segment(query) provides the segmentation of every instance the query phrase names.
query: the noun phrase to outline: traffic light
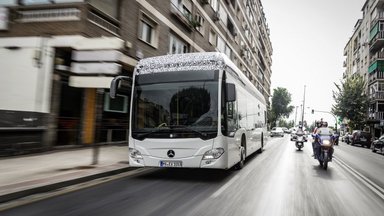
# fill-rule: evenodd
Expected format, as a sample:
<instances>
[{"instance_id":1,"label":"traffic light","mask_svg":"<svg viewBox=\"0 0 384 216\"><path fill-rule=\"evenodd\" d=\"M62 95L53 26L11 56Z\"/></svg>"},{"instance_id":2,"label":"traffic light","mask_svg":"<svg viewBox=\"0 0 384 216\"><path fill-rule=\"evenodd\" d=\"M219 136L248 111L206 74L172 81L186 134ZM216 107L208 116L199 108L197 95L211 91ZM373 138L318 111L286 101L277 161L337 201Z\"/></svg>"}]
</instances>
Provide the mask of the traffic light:
<instances>
[{"instance_id":1,"label":"traffic light","mask_svg":"<svg viewBox=\"0 0 384 216\"><path fill-rule=\"evenodd\" d=\"M314 109L312 109L311 113L314 114Z\"/></svg>"}]
</instances>

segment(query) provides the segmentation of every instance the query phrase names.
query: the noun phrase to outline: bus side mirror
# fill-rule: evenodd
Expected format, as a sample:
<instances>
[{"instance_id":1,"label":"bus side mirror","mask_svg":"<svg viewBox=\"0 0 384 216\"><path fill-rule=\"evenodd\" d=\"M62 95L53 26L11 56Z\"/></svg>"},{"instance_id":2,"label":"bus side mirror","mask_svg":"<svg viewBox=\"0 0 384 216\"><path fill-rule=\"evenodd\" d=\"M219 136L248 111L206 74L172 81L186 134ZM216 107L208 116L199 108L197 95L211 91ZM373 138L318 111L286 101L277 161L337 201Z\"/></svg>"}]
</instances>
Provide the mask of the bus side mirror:
<instances>
[{"instance_id":1,"label":"bus side mirror","mask_svg":"<svg viewBox=\"0 0 384 216\"><path fill-rule=\"evenodd\" d=\"M226 102L231 102L236 101L236 92L235 85L231 83L226 83L226 91L227 93Z\"/></svg>"},{"instance_id":2,"label":"bus side mirror","mask_svg":"<svg viewBox=\"0 0 384 216\"><path fill-rule=\"evenodd\" d=\"M109 94L111 98L115 98L118 92L122 92L123 91L127 93L127 92L129 93L131 89L131 78L126 76L117 76L111 81L110 90Z\"/></svg>"}]
</instances>

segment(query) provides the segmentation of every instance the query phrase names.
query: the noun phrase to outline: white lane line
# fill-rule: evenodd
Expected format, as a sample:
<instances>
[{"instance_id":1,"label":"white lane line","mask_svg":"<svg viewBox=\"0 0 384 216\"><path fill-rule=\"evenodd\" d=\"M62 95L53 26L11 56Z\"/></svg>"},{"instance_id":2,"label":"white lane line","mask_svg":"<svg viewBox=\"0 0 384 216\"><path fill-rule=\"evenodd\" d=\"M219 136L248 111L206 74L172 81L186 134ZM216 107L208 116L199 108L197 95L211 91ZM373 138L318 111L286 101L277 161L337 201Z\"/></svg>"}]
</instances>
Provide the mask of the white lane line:
<instances>
[{"instance_id":1,"label":"white lane line","mask_svg":"<svg viewBox=\"0 0 384 216\"><path fill-rule=\"evenodd\" d=\"M239 178L239 175L238 174L236 175L229 181L215 192L215 193L211 195L211 198L215 198L217 197L232 184Z\"/></svg>"},{"instance_id":2,"label":"white lane line","mask_svg":"<svg viewBox=\"0 0 384 216\"><path fill-rule=\"evenodd\" d=\"M336 163L343 167L359 180L367 187L370 189L381 198L384 200L384 189L379 186L363 175L348 165L343 161L341 159L334 157Z\"/></svg>"}]
</instances>

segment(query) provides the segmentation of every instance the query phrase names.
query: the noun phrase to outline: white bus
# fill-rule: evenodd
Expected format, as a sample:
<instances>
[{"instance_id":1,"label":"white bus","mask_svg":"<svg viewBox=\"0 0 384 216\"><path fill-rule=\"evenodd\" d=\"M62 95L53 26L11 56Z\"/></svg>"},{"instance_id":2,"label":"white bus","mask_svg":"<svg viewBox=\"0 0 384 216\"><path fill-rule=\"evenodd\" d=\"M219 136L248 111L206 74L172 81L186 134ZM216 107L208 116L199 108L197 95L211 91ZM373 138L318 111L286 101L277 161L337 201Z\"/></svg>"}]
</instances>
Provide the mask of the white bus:
<instances>
[{"instance_id":1,"label":"white bus","mask_svg":"<svg viewBox=\"0 0 384 216\"><path fill-rule=\"evenodd\" d=\"M248 79L224 54L213 52L211 53L194 53L160 56L140 60L135 69L132 84L130 115L129 144L129 164L133 167L169 167L229 169L235 165L238 168L242 168L246 157L257 151L262 151L267 133L266 122L266 102L263 96ZM127 77L115 77L111 84L110 94L113 99L116 95L120 81Z\"/></svg>"}]
</instances>

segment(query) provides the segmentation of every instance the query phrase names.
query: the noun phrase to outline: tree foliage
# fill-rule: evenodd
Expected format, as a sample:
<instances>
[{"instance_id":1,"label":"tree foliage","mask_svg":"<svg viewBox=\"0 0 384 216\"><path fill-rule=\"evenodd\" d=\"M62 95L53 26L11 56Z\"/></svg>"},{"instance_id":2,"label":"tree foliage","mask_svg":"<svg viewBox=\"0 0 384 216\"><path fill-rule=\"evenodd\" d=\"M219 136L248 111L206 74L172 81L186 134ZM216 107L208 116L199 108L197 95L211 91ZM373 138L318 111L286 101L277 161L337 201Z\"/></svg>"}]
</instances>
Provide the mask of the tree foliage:
<instances>
[{"instance_id":1,"label":"tree foliage","mask_svg":"<svg viewBox=\"0 0 384 216\"><path fill-rule=\"evenodd\" d=\"M289 117L290 113L293 111L294 107L295 106L289 105L291 102L291 95L287 90L286 88L279 87L273 90L272 100L272 103L270 108L268 111L268 116L269 122L273 128L274 125L275 127L277 121L284 117Z\"/></svg>"},{"instance_id":2,"label":"tree foliage","mask_svg":"<svg viewBox=\"0 0 384 216\"><path fill-rule=\"evenodd\" d=\"M342 118L345 118L349 120L348 124L350 128L355 129L360 129L364 126L364 122L366 119L369 106L369 99L365 92L366 88L366 83L364 79L360 75L356 75L347 78L339 84L334 83L338 91L333 91L333 96L335 103L332 108L332 113Z\"/></svg>"},{"instance_id":3,"label":"tree foliage","mask_svg":"<svg viewBox=\"0 0 384 216\"><path fill-rule=\"evenodd\" d=\"M288 121L285 119L281 119L277 122L279 122L279 127L283 127L290 128L294 127L294 121L292 120Z\"/></svg>"}]
</instances>

